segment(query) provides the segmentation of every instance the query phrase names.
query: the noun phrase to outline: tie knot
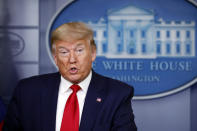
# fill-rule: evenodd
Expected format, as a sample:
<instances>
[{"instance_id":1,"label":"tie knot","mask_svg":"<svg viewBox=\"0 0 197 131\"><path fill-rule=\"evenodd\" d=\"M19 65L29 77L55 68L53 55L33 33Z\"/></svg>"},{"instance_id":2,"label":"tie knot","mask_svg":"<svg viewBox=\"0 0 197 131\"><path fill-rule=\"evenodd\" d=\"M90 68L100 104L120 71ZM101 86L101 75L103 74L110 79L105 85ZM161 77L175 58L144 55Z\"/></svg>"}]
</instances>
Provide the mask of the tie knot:
<instances>
[{"instance_id":1,"label":"tie knot","mask_svg":"<svg viewBox=\"0 0 197 131\"><path fill-rule=\"evenodd\" d=\"M81 89L79 85L72 85L70 88L74 91L72 92L76 92Z\"/></svg>"}]
</instances>

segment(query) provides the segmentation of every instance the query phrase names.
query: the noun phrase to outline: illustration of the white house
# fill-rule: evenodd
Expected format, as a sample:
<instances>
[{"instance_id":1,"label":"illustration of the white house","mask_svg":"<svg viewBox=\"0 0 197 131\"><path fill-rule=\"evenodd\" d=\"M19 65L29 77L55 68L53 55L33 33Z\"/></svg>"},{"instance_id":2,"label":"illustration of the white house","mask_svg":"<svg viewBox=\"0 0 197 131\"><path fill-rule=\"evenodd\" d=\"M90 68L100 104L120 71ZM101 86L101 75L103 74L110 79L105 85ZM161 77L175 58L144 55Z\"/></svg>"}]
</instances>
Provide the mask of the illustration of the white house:
<instances>
[{"instance_id":1,"label":"illustration of the white house","mask_svg":"<svg viewBox=\"0 0 197 131\"><path fill-rule=\"evenodd\" d=\"M135 7L135 6L130 5L123 8L115 10L108 10L106 19L102 18L96 22L91 21L87 22L89 26L93 28L94 32L94 38L97 45L97 56L105 56L109 58L146 58L169 57L195 57L195 21L165 21L162 19L155 20L155 13L151 10L147 10Z\"/></svg>"}]
</instances>

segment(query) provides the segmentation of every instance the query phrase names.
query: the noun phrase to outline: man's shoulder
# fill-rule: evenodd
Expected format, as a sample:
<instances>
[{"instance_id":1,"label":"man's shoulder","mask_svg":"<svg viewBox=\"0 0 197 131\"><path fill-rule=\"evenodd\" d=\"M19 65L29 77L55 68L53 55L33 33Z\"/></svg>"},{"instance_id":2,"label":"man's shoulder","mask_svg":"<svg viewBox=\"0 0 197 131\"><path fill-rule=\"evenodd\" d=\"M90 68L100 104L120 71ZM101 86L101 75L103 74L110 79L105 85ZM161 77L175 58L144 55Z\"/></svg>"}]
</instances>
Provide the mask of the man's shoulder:
<instances>
[{"instance_id":1,"label":"man's shoulder","mask_svg":"<svg viewBox=\"0 0 197 131\"><path fill-rule=\"evenodd\" d=\"M21 79L19 82L30 82L41 81L48 80L60 77L60 76L59 72L56 72L54 73L42 74L29 77Z\"/></svg>"},{"instance_id":2,"label":"man's shoulder","mask_svg":"<svg viewBox=\"0 0 197 131\"><path fill-rule=\"evenodd\" d=\"M126 93L130 92L129 93L133 94L134 90L133 86L132 85L128 85L128 84L118 80L110 78L111 77L101 75L97 73L94 72L94 77L96 77L96 82L98 85L102 85L109 90L110 90L110 92Z\"/></svg>"},{"instance_id":3,"label":"man's shoulder","mask_svg":"<svg viewBox=\"0 0 197 131\"><path fill-rule=\"evenodd\" d=\"M54 83L54 82L56 83L58 81L60 81L60 75L57 71L56 73L43 74L29 77L27 78L21 79L18 83L17 88L25 89L26 90L30 89L31 90L37 90L37 88L45 87L47 83L49 85L51 84L49 83Z\"/></svg>"}]
</instances>

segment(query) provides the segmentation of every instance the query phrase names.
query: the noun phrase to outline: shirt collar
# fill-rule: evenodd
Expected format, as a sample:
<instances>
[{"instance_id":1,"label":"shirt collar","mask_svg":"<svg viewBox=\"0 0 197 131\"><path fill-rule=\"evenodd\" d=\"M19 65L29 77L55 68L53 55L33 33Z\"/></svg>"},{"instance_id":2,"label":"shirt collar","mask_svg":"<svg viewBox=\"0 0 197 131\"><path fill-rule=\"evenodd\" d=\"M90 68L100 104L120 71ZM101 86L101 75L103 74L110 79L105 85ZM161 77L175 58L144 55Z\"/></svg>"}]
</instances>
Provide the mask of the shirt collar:
<instances>
[{"instance_id":1,"label":"shirt collar","mask_svg":"<svg viewBox=\"0 0 197 131\"><path fill-rule=\"evenodd\" d=\"M72 89L69 88L74 84L72 83L71 82L67 80L61 75L60 89L60 93L64 93ZM81 92L82 91L86 93L88 89L92 76L92 69L89 74L83 81L78 84L81 88Z\"/></svg>"}]
</instances>

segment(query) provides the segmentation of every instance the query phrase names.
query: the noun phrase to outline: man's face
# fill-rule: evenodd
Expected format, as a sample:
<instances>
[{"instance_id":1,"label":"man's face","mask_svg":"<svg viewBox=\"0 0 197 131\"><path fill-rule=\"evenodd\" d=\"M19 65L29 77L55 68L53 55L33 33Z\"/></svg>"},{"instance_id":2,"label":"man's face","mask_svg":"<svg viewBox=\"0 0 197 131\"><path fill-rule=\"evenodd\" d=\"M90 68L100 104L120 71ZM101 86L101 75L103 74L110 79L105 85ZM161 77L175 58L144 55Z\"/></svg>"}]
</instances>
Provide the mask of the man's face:
<instances>
[{"instance_id":1,"label":"man's face","mask_svg":"<svg viewBox=\"0 0 197 131\"><path fill-rule=\"evenodd\" d=\"M55 48L54 59L57 65L62 76L69 81L75 84L76 84L84 80L88 75L91 70L92 66L92 62L95 60L96 56L96 49L91 46L89 42L89 40L78 40L73 42L57 41L55 43Z\"/></svg>"}]
</instances>

